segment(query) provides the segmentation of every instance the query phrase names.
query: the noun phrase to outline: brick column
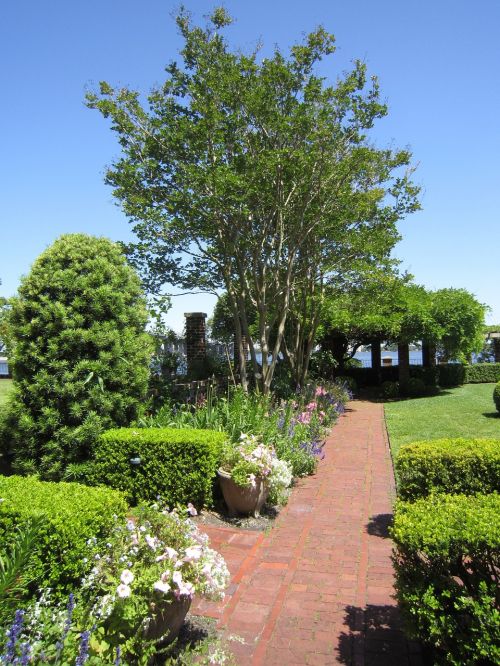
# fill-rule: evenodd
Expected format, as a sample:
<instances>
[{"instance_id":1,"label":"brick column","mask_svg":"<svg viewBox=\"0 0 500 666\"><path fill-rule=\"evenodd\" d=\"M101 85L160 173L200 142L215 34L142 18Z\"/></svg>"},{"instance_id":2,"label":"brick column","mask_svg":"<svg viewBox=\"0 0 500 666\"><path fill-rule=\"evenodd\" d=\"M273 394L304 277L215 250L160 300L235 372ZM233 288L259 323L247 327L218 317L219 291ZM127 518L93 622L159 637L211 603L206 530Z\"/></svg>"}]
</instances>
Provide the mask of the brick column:
<instances>
[{"instance_id":1,"label":"brick column","mask_svg":"<svg viewBox=\"0 0 500 666\"><path fill-rule=\"evenodd\" d=\"M207 316L206 313L196 312L184 314L186 321L186 353L188 373L192 370L194 365L198 365L206 359L207 352L206 337L206 326L205 321Z\"/></svg>"}]
</instances>

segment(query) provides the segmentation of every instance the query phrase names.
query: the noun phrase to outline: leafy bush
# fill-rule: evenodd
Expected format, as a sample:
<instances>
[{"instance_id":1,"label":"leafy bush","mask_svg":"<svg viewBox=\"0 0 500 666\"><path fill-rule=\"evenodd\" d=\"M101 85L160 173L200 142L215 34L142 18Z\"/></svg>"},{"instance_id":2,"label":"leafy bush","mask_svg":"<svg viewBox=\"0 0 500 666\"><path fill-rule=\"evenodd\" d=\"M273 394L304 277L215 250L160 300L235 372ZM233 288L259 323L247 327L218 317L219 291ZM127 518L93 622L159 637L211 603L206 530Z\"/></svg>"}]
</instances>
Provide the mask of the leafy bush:
<instances>
[{"instance_id":1,"label":"leafy bush","mask_svg":"<svg viewBox=\"0 0 500 666\"><path fill-rule=\"evenodd\" d=\"M500 382L498 382L495 387L493 393L493 399L495 403L497 409L500 413Z\"/></svg>"},{"instance_id":2,"label":"leafy bush","mask_svg":"<svg viewBox=\"0 0 500 666\"><path fill-rule=\"evenodd\" d=\"M352 394L356 394L358 390L357 382L353 377L349 376L340 376L335 379L337 384L343 386ZM355 365L351 367L356 367Z\"/></svg>"},{"instance_id":3,"label":"leafy bush","mask_svg":"<svg viewBox=\"0 0 500 666\"><path fill-rule=\"evenodd\" d=\"M44 515L44 519L39 525L36 539L37 547L30 562L30 578L36 581L36 588L46 586L62 593L77 585L92 564L86 564L106 541L115 524L116 517L125 517L127 507L123 497L114 490L103 488L90 488L74 483L56 483L40 481L32 477L13 477L0 477L0 542L5 553L12 549L17 528L24 528ZM87 544L92 539L92 545Z\"/></svg>"},{"instance_id":4,"label":"leafy bush","mask_svg":"<svg viewBox=\"0 0 500 666\"><path fill-rule=\"evenodd\" d=\"M394 399L399 397L399 383L395 381L384 381L381 385L381 392L383 397L387 399Z\"/></svg>"},{"instance_id":5,"label":"leafy bush","mask_svg":"<svg viewBox=\"0 0 500 666\"><path fill-rule=\"evenodd\" d=\"M103 484L123 491L132 503L154 500L159 496L170 506L191 502L197 506L212 505L212 484L220 461L222 446L227 437L224 433L195 429L152 428L111 429L103 434L95 447L95 455L90 477L92 482Z\"/></svg>"},{"instance_id":6,"label":"leafy bush","mask_svg":"<svg viewBox=\"0 0 500 666\"><path fill-rule=\"evenodd\" d=\"M498 573L500 569L500 495L495 494L468 496L460 495L436 495L411 503L397 502L392 534L395 544L396 587L398 599L412 635L438 651L434 663L442 662L456 666L500 663L500 603L498 585Z\"/></svg>"},{"instance_id":7,"label":"leafy bush","mask_svg":"<svg viewBox=\"0 0 500 666\"><path fill-rule=\"evenodd\" d=\"M464 379L465 383L492 383L500 381L500 363L475 363L477 364L465 365L465 377Z\"/></svg>"},{"instance_id":8,"label":"leafy bush","mask_svg":"<svg viewBox=\"0 0 500 666\"><path fill-rule=\"evenodd\" d=\"M420 397L427 394L426 386L423 379L415 377L411 377L405 382L400 384L400 394L409 397Z\"/></svg>"},{"instance_id":9,"label":"leafy bush","mask_svg":"<svg viewBox=\"0 0 500 666\"><path fill-rule=\"evenodd\" d=\"M151 345L150 336L144 332L147 315L139 279L122 254L119 246L104 238L74 234L62 236L36 260L29 275L22 280L18 297L13 299L8 321L13 353L9 358L14 381L14 388L2 439L6 448L14 457L14 470L23 473L37 473L48 479L62 478L68 465L87 461L92 444L104 429L118 425L127 425L140 415L147 391Z\"/></svg>"},{"instance_id":10,"label":"leafy bush","mask_svg":"<svg viewBox=\"0 0 500 666\"><path fill-rule=\"evenodd\" d=\"M396 459L395 465L399 483L398 487L400 498L407 500L413 500L427 495L434 491L438 492L471 494L500 491L500 440L478 439L474 440L460 439L441 439L439 440L418 442L402 446Z\"/></svg>"},{"instance_id":11,"label":"leafy bush","mask_svg":"<svg viewBox=\"0 0 500 666\"><path fill-rule=\"evenodd\" d=\"M451 364L439 364L439 386L446 388L462 385L465 381L465 366L459 363Z\"/></svg>"}]
</instances>

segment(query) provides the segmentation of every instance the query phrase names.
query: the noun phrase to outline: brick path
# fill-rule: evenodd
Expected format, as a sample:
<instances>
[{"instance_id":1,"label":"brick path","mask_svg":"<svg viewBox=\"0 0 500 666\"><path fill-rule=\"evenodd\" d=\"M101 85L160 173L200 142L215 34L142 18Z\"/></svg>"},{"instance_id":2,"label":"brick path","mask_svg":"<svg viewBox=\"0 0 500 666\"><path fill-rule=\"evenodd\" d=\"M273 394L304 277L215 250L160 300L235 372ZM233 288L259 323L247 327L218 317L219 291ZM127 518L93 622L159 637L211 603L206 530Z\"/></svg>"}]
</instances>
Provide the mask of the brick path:
<instances>
[{"instance_id":1,"label":"brick path","mask_svg":"<svg viewBox=\"0 0 500 666\"><path fill-rule=\"evenodd\" d=\"M319 465L316 475L303 479L293 491L289 502L269 534L217 528L207 528L213 544L225 556L232 574L232 585L223 604L196 603L192 612L218 618L220 628L245 640L229 644L239 666L348 664L354 666L421 666L419 647L407 641L401 632L397 610L392 596L393 573L390 559L391 545L387 532L394 492L394 483L382 405L355 400L333 430L325 446L326 457Z\"/></svg>"}]
</instances>

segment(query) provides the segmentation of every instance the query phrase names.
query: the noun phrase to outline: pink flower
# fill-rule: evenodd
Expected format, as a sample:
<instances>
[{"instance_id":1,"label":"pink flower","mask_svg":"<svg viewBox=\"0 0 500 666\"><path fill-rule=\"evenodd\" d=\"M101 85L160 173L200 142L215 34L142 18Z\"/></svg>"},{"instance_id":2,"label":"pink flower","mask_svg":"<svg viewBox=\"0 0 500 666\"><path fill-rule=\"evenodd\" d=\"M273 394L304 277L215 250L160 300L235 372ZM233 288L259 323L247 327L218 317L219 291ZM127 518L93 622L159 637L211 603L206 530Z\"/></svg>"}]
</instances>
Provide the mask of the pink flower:
<instances>
[{"instance_id":1,"label":"pink flower","mask_svg":"<svg viewBox=\"0 0 500 666\"><path fill-rule=\"evenodd\" d=\"M322 396L326 394L326 390L322 387L321 386L316 388L315 394L317 397Z\"/></svg>"},{"instance_id":2,"label":"pink flower","mask_svg":"<svg viewBox=\"0 0 500 666\"><path fill-rule=\"evenodd\" d=\"M125 598L130 596L131 594L131 589L128 585L124 584L120 584L117 588L116 590L117 594L120 598Z\"/></svg>"},{"instance_id":3,"label":"pink flower","mask_svg":"<svg viewBox=\"0 0 500 666\"><path fill-rule=\"evenodd\" d=\"M187 509L188 513L192 516L194 516L198 515L198 513L196 509L191 502L187 504Z\"/></svg>"},{"instance_id":4,"label":"pink flower","mask_svg":"<svg viewBox=\"0 0 500 666\"><path fill-rule=\"evenodd\" d=\"M317 402L313 401L307 404L309 405L306 406L306 410L311 411L317 408Z\"/></svg>"},{"instance_id":5,"label":"pink flower","mask_svg":"<svg viewBox=\"0 0 500 666\"><path fill-rule=\"evenodd\" d=\"M125 585L129 585L134 579L134 575L130 570L126 569L122 573L120 577L120 581Z\"/></svg>"},{"instance_id":6,"label":"pink flower","mask_svg":"<svg viewBox=\"0 0 500 666\"><path fill-rule=\"evenodd\" d=\"M160 580L161 581L156 581L153 586L154 589L158 591L166 594L171 590L171 586L167 583Z\"/></svg>"},{"instance_id":7,"label":"pink flower","mask_svg":"<svg viewBox=\"0 0 500 666\"><path fill-rule=\"evenodd\" d=\"M194 546L186 548L185 555L183 559L184 562L190 562L199 560L202 554L202 550L200 546Z\"/></svg>"},{"instance_id":8,"label":"pink flower","mask_svg":"<svg viewBox=\"0 0 500 666\"><path fill-rule=\"evenodd\" d=\"M308 424L310 423L311 418L311 414L308 412L302 412L299 416L297 420L299 423Z\"/></svg>"}]
</instances>

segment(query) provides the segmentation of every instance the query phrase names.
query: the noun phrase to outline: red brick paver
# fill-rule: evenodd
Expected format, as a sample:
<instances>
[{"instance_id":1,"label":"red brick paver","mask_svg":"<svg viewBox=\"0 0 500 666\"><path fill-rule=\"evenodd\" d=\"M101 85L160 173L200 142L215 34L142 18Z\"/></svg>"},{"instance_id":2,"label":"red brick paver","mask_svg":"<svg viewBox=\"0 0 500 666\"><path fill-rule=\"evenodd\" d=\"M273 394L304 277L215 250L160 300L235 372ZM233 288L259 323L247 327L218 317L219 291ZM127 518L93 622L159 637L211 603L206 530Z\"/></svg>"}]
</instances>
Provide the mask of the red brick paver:
<instances>
[{"instance_id":1,"label":"red brick paver","mask_svg":"<svg viewBox=\"0 0 500 666\"><path fill-rule=\"evenodd\" d=\"M382 405L355 400L333 430L325 445L326 458L319 463L317 474L300 481L270 534L208 528L213 543L228 559L232 577L230 593L223 604L209 606L195 605L194 612L219 618L219 624L227 633L239 636L245 642L231 642L231 648L239 665L301 665L346 664L354 666L420 666L419 648L406 640L402 632L393 593L393 572L390 559L391 545L387 532L394 495L394 481Z\"/></svg>"}]
</instances>

